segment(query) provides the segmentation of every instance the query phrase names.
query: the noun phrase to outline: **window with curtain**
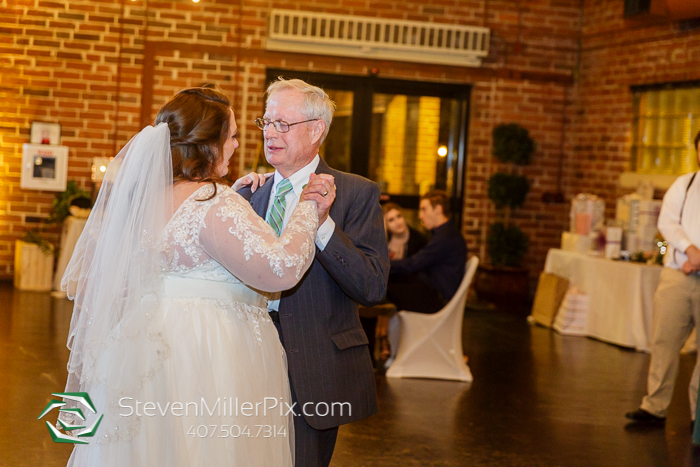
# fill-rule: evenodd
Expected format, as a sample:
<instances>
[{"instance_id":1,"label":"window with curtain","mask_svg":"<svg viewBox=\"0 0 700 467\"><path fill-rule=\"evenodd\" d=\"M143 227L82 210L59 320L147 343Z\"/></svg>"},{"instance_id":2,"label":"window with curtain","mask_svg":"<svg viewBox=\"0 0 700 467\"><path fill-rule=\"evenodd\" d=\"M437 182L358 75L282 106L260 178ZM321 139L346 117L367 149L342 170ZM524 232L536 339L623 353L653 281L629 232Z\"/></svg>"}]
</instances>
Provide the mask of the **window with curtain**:
<instances>
[{"instance_id":1,"label":"window with curtain","mask_svg":"<svg viewBox=\"0 0 700 467\"><path fill-rule=\"evenodd\" d=\"M700 84L696 87L681 87L669 89L654 89L635 92L635 118L633 128L632 155L632 167L635 172L645 174L679 175L698 170L697 154L693 144L694 137L700 129Z\"/></svg>"}]
</instances>

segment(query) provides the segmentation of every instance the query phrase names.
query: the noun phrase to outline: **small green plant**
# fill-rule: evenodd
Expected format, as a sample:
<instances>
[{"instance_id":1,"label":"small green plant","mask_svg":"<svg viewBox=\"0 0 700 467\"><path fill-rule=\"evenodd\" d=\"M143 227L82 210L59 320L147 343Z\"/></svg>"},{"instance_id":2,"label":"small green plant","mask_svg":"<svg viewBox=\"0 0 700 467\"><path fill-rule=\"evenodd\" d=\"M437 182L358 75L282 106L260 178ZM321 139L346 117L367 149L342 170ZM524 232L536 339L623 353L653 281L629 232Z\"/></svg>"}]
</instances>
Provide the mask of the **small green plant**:
<instances>
[{"instance_id":1,"label":"small green plant","mask_svg":"<svg viewBox=\"0 0 700 467\"><path fill-rule=\"evenodd\" d=\"M80 189L75 181L68 181L67 186L65 191L58 194L52 202L53 210L49 216L41 227L28 230L21 239L24 242L38 245L41 250L44 254L49 255L54 252L55 248L44 236L45 231L53 225L60 224L70 215L70 208L74 201L80 200L82 205L89 206L93 203L89 193L86 190Z\"/></svg>"},{"instance_id":2,"label":"small green plant","mask_svg":"<svg viewBox=\"0 0 700 467\"><path fill-rule=\"evenodd\" d=\"M492 155L507 165L507 172L499 172L492 175L488 183L488 197L494 202L498 221L491 226L487 238L487 245L491 262L495 266L519 267L528 247L529 239L517 226L510 225L511 210L522 206L530 189L530 185L526 177L520 174L514 173L514 165L522 166L529 164L536 145L530 136L528 130L517 124L512 123L497 125L492 132L493 142Z\"/></svg>"},{"instance_id":3,"label":"small green plant","mask_svg":"<svg viewBox=\"0 0 700 467\"><path fill-rule=\"evenodd\" d=\"M75 181L72 180L67 182L66 190L56 196L52 203L53 207L53 211L46 221L49 225L61 223L70 215L70 208L73 202L79 199L84 200L89 205L91 205L91 196L87 191L80 188Z\"/></svg>"},{"instance_id":4,"label":"small green plant","mask_svg":"<svg viewBox=\"0 0 700 467\"><path fill-rule=\"evenodd\" d=\"M31 229L25 232L25 234L20 240L24 242L38 245L40 249L45 255L51 255L54 251L54 246L48 241L43 237L43 229L35 228L36 229Z\"/></svg>"}]
</instances>

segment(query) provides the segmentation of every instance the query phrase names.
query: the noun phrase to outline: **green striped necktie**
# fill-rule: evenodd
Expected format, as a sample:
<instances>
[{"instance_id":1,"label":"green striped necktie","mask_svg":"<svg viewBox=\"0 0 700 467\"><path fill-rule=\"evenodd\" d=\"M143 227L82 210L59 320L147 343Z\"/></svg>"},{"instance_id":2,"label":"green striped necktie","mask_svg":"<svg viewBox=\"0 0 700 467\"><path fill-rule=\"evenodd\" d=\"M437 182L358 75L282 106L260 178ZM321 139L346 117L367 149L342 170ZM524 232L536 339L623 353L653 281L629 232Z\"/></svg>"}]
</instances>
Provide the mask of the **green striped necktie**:
<instances>
[{"instance_id":1,"label":"green striped necktie","mask_svg":"<svg viewBox=\"0 0 700 467\"><path fill-rule=\"evenodd\" d=\"M275 195L273 203L266 216L266 222L272 226L278 237L280 236L282 230L286 205L286 196L293 188L291 183L288 179L284 179L277 185L277 191Z\"/></svg>"}]
</instances>

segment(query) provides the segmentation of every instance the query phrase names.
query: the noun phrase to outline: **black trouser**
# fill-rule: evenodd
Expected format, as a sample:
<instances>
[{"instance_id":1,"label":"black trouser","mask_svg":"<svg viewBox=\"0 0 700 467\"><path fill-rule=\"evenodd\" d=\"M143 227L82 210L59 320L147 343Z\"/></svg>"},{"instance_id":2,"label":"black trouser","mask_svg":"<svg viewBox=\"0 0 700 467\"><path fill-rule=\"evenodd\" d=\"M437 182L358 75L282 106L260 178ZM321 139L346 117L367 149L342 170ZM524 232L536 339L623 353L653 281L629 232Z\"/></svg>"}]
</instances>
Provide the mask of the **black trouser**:
<instances>
[{"instance_id":1,"label":"black trouser","mask_svg":"<svg viewBox=\"0 0 700 467\"><path fill-rule=\"evenodd\" d=\"M328 467L331 461L338 433L338 427L322 430L318 430L310 426L300 411L293 383L290 376L290 386L292 399L295 409L294 423L295 433L295 467ZM284 341L280 323L276 320L274 323L280 336L280 340L284 347Z\"/></svg>"}]
</instances>

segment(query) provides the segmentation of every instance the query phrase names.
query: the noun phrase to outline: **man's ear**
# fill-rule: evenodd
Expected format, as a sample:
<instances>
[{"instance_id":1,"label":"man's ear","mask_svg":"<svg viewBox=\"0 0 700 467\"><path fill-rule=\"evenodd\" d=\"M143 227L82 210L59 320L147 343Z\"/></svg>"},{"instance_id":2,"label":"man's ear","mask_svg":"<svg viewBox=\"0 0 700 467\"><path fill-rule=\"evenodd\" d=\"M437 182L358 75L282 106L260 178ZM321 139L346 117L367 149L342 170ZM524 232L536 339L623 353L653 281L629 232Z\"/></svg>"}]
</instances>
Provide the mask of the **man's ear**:
<instances>
[{"instance_id":1,"label":"man's ear","mask_svg":"<svg viewBox=\"0 0 700 467\"><path fill-rule=\"evenodd\" d=\"M319 144L324 133L326 128L326 124L324 120L320 119L315 121L312 129L312 144Z\"/></svg>"},{"instance_id":2,"label":"man's ear","mask_svg":"<svg viewBox=\"0 0 700 467\"><path fill-rule=\"evenodd\" d=\"M435 204L437 205L433 206L433 209L436 214L440 214L444 216L445 214L443 211L443 206L440 204Z\"/></svg>"}]
</instances>

